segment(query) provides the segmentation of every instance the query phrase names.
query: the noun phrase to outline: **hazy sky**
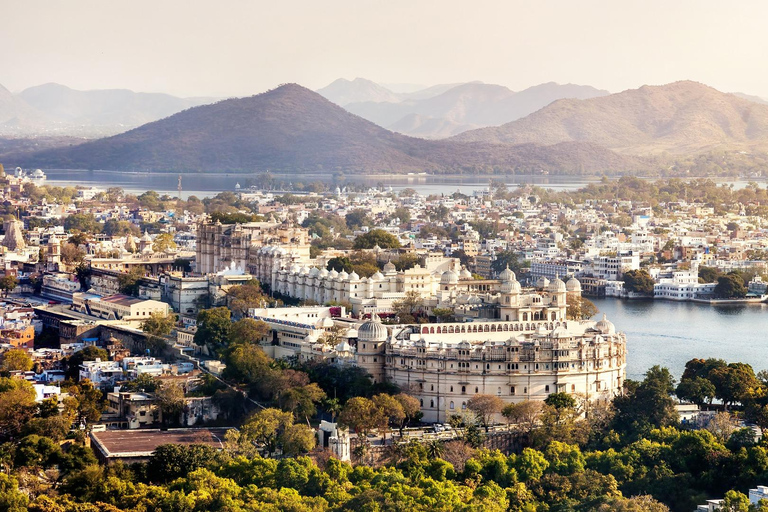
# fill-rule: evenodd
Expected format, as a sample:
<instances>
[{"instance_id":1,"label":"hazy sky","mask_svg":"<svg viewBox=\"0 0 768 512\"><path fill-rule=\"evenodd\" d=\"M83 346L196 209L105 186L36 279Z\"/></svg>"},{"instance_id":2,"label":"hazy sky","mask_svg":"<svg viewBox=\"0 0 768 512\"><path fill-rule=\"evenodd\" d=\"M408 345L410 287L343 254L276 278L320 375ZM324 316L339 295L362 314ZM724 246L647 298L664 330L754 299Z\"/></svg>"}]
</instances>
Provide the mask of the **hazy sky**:
<instances>
[{"instance_id":1,"label":"hazy sky","mask_svg":"<svg viewBox=\"0 0 768 512\"><path fill-rule=\"evenodd\" d=\"M51 81L81 89L124 88L189 96L228 96L256 94L284 82L297 82L315 90L340 77L363 77L385 83L435 84L477 80L504 85L516 90L547 81L589 84L615 92L645 84L660 84L682 79L698 80L724 91L739 91L768 97L768 38L765 34L768 1L644 0L421 1L417 0L125 0L0 0L3 39L0 43L0 83L13 91Z\"/></svg>"}]
</instances>

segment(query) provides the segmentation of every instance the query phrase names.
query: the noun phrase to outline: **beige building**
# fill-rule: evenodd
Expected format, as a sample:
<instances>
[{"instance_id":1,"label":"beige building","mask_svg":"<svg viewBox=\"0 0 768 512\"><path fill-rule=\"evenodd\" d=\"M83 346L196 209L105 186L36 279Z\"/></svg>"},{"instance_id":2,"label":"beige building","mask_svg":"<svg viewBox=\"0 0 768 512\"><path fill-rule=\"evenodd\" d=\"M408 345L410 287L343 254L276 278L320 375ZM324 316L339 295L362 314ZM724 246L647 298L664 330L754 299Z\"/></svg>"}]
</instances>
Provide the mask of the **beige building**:
<instances>
[{"instance_id":1,"label":"beige building","mask_svg":"<svg viewBox=\"0 0 768 512\"><path fill-rule=\"evenodd\" d=\"M72 309L79 312L108 320L119 320L131 322L140 322L146 320L155 312L166 316L170 311L168 304L153 300L145 300L119 294L102 297L97 295L82 293L74 293L73 298Z\"/></svg>"}]
</instances>

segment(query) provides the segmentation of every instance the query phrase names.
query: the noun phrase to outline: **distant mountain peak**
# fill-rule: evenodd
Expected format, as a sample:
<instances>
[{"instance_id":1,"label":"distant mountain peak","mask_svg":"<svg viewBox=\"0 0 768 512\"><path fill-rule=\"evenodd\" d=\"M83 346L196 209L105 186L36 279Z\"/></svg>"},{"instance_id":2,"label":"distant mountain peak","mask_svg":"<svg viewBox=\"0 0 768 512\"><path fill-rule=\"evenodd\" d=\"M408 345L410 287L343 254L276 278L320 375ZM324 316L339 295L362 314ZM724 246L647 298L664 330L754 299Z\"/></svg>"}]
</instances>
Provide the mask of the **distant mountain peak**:
<instances>
[{"instance_id":1,"label":"distant mountain peak","mask_svg":"<svg viewBox=\"0 0 768 512\"><path fill-rule=\"evenodd\" d=\"M526 117L498 127L475 130L458 135L456 140L492 143L516 144L531 143L548 145L571 141L588 142L628 154L645 155L666 152L681 154L692 154L714 150L768 148L768 107L722 92L702 83L690 80L683 80L663 85L648 85L614 94L582 100L569 98L557 101Z\"/></svg>"}]
</instances>

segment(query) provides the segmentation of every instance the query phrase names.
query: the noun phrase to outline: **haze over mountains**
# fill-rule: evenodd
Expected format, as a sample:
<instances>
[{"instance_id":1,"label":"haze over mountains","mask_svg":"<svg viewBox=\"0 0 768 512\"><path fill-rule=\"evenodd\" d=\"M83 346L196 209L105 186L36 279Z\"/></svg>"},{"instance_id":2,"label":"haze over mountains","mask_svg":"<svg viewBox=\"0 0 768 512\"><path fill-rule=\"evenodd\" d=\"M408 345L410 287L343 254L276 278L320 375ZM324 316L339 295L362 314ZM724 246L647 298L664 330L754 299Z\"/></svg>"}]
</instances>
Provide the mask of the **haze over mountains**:
<instances>
[{"instance_id":1,"label":"haze over mountains","mask_svg":"<svg viewBox=\"0 0 768 512\"><path fill-rule=\"evenodd\" d=\"M465 131L442 141L410 137L386 129L348 111L304 87L291 83L263 94L194 107L114 136L77 145L71 140L0 141L0 155L5 165L116 170L275 172L307 174L337 172L377 174L413 172L448 173L560 173L564 174L655 173L705 158L708 172L760 172L768 158L768 105L733 94L726 94L697 82L684 81L661 86L652 86L584 99L560 99L514 121L497 126ZM424 90L395 94L365 80L338 83L324 92L348 98L402 98L397 102L354 101L346 106L351 110L366 105L372 110L419 106L423 113L407 113L389 126L403 132L450 133L460 123L501 122L505 115L524 115L522 109L573 87L573 93L598 94L584 87L543 84L515 94L505 87L476 83L431 88L434 95L424 99ZM78 104L83 96L63 90L62 99L46 104L32 90L16 97L0 89L0 105L5 113L0 122L21 125L20 119L36 119L40 111L21 99L25 97L49 115L70 122L103 119L103 110ZM143 108L126 108L125 117L132 111L149 111L153 103L132 92L127 98ZM166 97L160 105L172 104Z\"/></svg>"},{"instance_id":2,"label":"haze over mountains","mask_svg":"<svg viewBox=\"0 0 768 512\"><path fill-rule=\"evenodd\" d=\"M317 91L325 97L349 111L388 129L408 135L426 138L443 138L476 128L500 125L528 115L558 99L567 98L578 98L582 99L608 95L608 91L599 90L590 86L549 83L532 87L519 92L514 92L503 86L476 82L440 85L409 93L395 93L378 84L361 78L350 81L341 79Z\"/></svg>"},{"instance_id":3,"label":"haze over mountains","mask_svg":"<svg viewBox=\"0 0 768 512\"><path fill-rule=\"evenodd\" d=\"M768 105L758 103L730 94L725 94L705 85L689 80L661 86L647 86L607 96L584 100L562 99L524 118L497 127L480 129L458 135L453 140L508 144L530 143L544 145L568 142L590 142L621 153L640 155L648 155L666 152L682 155L718 150L768 150Z\"/></svg>"},{"instance_id":4,"label":"haze over mountains","mask_svg":"<svg viewBox=\"0 0 768 512\"><path fill-rule=\"evenodd\" d=\"M407 172L538 172L542 171L601 172L614 167L642 171L647 165L639 159L621 156L588 143L567 143L544 147L535 144L511 145L424 140L393 133L348 112L314 92L295 84L287 84L271 91L252 97L227 100L186 110L165 119L147 124L125 133L76 146L17 155L6 162L12 165L65 168L178 171L266 171L327 174L334 171L376 173Z\"/></svg>"},{"instance_id":5,"label":"haze over mountains","mask_svg":"<svg viewBox=\"0 0 768 512\"><path fill-rule=\"evenodd\" d=\"M78 91L54 82L26 89L15 96L0 85L0 136L74 135L94 137L116 134L152 121L163 118L188 108L213 102L215 98L181 98L159 93L139 93L123 89Z\"/></svg>"}]
</instances>

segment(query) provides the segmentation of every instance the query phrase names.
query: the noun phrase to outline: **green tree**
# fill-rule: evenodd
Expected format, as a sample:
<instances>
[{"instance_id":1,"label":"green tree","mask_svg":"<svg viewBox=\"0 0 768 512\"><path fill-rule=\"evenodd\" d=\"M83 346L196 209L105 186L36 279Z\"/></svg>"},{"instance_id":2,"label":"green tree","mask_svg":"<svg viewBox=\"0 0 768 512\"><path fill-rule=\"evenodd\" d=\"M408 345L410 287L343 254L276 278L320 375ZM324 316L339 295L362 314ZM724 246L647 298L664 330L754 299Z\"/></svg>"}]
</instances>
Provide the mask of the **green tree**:
<instances>
[{"instance_id":1,"label":"green tree","mask_svg":"<svg viewBox=\"0 0 768 512\"><path fill-rule=\"evenodd\" d=\"M211 352L217 353L225 347L229 340L232 325L231 318L231 311L225 307L219 307L200 311L197 316L197 330L194 336L194 343L199 346L207 346Z\"/></svg>"},{"instance_id":2,"label":"green tree","mask_svg":"<svg viewBox=\"0 0 768 512\"><path fill-rule=\"evenodd\" d=\"M79 370L84 361L93 361L98 360L105 361L109 360L109 355L107 351L91 345L89 345L78 351L64 360L65 374L68 380L76 381L79 380Z\"/></svg>"},{"instance_id":3,"label":"green tree","mask_svg":"<svg viewBox=\"0 0 768 512\"><path fill-rule=\"evenodd\" d=\"M742 278L738 274L730 273L726 275L718 277L717 284L714 289L714 296L718 298L742 298L746 296L748 291L747 287L745 286Z\"/></svg>"},{"instance_id":4,"label":"green tree","mask_svg":"<svg viewBox=\"0 0 768 512\"><path fill-rule=\"evenodd\" d=\"M494 416L501 413L504 403L502 399L496 395L482 394L476 394L467 401L467 409L474 412L478 416L487 433L490 424L492 423Z\"/></svg>"},{"instance_id":5,"label":"green tree","mask_svg":"<svg viewBox=\"0 0 768 512\"><path fill-rule=\"evenodd\" d=\"M568 297L566 315L569 320L586 320L595 316L599 311L595 304L586 297L574 297L569 299Z\"/></svg>"},{"instance_id":6,"label":"green tree","mask_svg":"<svg viewBox=\"0 0 768 512\"><path fill-rule=\"evenodd\" d=\"M280 439L283 451L286 455L294 457L310 452L316 446L316 437L315 432L309 425L294 424L286 427Z\"/></svg>"},{"instance_id":7,"label":"green tree","mask_svg":"<svg viewBox=\"0 0 768 512\"><path fill-rule=\"evenodd\" d=\"M624 288L630 292L649 295L653 295L655 282L646 269L640 269L638 270L630 270L623 273L622 279L624 283Z\"/></svg>"},{"instance_id":8,"label":"green tree","mask_svg":"<svg viewBox=\"0 0 768 512\"><path fill-rule=\"evenodd\" d=\"M25 372L31 370L33 366L33 361L27 350L17 349L11 349L3 353L0 363L0 369L4 372L21 371Z\"/></svg>"},{"instance_id":9,"label":"green tree","mask_svg":"<svg viewBox=\"0 0 768 512\"><path fill-rule=\"evenodd\" d=\"M353 247L356 249L372 249L377 246L383 249L395 249L400 247L400 243L397 237L381 229L372 229L367 233L360 235L355 239Z\"/></svg>"},{"instance_id":10,"label":"green tree","mask_svg":"<svg viewBox=\"0 0 768 512\"><path fill-rule=\"evenodd\" d=\"M155 253L164 253L171 252L175 250L177 246L171 233L161 233L155 237L153 243L152 248Z\"/></svg>"},{"instance_id":11,"label":"green tree","mask_svg":"<svg viewBox=\"0 0 768 512\"><path fill-rule=\"evenodd\" d=\"M181 445L175 444L166 444L157 447L151 456L147 468L147 476L151 482L164 483L185 477L195 470L211 466L220 458L217 454L217 450L210 446L202 444Z\"/></svg>"},{"instance_id":12,"label":"green tree","mask_svg":"<svg viewBox=\"0 0 768 512\"><path fill-rule=\"evenodd\" d=\"M63 389L70 395L63 399L63 401L66 411L73 416L75 420L79 425L86 426L92 423L99 421L103 408L103 394L90 380L84 380L77 383L74 383Z\"/></svg>"},{"instance_id":13,"label":"green tree","mask_svg":"<svg viewBox=\"0 0 768 512\"><path fill-rule=\"evenodd\" d=\"M136 296L138 293L141 280L145 275L145 269L141 264L133 267L127 272L123 272L118 275L118 283L120 292L127 295Z\"/></svg>"},{"instance_id":14,"label":"green tree","mask_svg":"<svg viewBox=\"0 0 768 512\"><path fill-rule=\"evenodd\" d=\"M86 233L98 233L102 231L102 226L95 218L92 214L80 213L76 213L68 216L64 219L63 226L66 231L73 232L71 231Z\"/></svg>"},{"instance_id":15,"label":"green tree","mask_svg":"<svg viewBox=\"0 0 768 512\"><path fill-rule=\"evenodd\" d=\"M141 330L148 335L149 342L155 346L161 346L165 343L164 338L171 334L177 322L177 318L175 314L164 314L160 312L152 312L149 317L141 323Z\"/></svg>"},{"instance_id":16,"label":"green tree","mask_svg":"<svg viewBox=\"0 0 768 512\"><path fill-rule=\"evenodd\" d=\"M353 230L361 227L370 225L371 221L368 215L368 211L361 208L352 210L346 214L345 219L346 224L348 228Z\"/></svg>"},{"instance_id":17,"label":"green tree","mask_svg":"<svg viewBox=\"0 0 768 512\"><path fill-rule=\"evenodd\" d=\"M362 397L355 397L347 401L339 416L339 423L352 429L358 434L358 439L362 438L363 442L367 443L367 434L378 427L382 424L383 413L372 400Z\"/></svg>"},{"instance_id":18,"label":"green tree","mask_svg":"<svg viewBox=\"0 0 768 512\"><path fill-rule=\"evenodd\" d=\"M162 416L162 425L177 425L179 422L179 418L186 405L185 395L183 389L178 383L170 382L163 383L156 389L155 394Z\"/></svg>"},{"instance_id":19,"label":"green tree","mask_svg":"<svg viewBox=\"0 0 768 512\"><path fill-rule=\"evenodd\" d=\"M232 324L230 332L230 345L243 344L258 344L260 340L269 334L271 330L269 326L266 322L259 320L258 321L251 318L242 318Z\"/></svg>"},{"instance_id":20,"label":"green tree","mask_svg":"<svg viewBox=\"0 0 768 512\"><path fill-rule=\"evenodd\" d=\"M19 490L18 486L18 482L16 478L4 473L0 473L0 509L7 512L24 512L28 510L29 499L27 495Z\"/></svg>"},{"instance_id":21,"label":"green tree","mask_svg":"<svg viewBox=\"0 0 768 512\"><path fill-rule=\"evenodd\" d=\"M677 424L678 418L674 401L670 396L675 390L675 382L668 369L662 368L657 365L648 370L643 381L638 383L628 380L625 384L625 393L614 398L613 403L616 412L614 417L613 424L614 429L620 432L624 432L637 438L653 429Z\"/></svg>"}]
</instances>

